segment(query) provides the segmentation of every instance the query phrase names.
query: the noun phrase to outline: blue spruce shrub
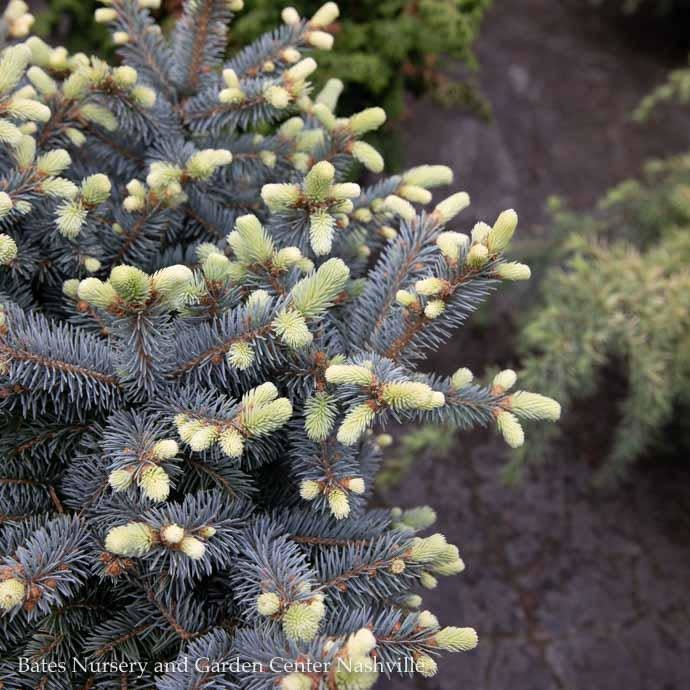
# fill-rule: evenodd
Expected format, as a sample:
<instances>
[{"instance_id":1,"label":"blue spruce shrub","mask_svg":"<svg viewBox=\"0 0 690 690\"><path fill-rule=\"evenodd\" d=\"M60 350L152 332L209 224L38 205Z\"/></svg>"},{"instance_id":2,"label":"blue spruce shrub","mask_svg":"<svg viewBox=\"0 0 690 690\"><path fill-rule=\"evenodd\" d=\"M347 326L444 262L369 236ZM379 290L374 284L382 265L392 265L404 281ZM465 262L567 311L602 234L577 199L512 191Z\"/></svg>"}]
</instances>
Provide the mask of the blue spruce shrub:
<instances>
[{"instance_id":1,"label":"blue spruce shrub","mask_svg":"<svg viewBox=\"0 0 690 690\"><path fill-rule=\"evenodd\" d=\"M308 79L316 67L308 49L330 42L322 35L339 10L330 2L309 19L286 24L224 61L228 26L242 0L189 0L169 42L150 15L158 0L108 0L95 19L109 26L122 61L117 67L29 38L25 5L13 0L0 23L0 390L0 676L3 687L191 688L195 687L302 690L370 688L386 663L433 676L438 653L470 650L478 643L474 628L446 626L422 607L418 590L465 569L458 550L440 534L420 536L436 519L431 508L387 511L366 508L384 444L373 431L392 422L437 422L462 427L494 423L513 447L524 441L519 418L556 418L557 403L532 393L510 392L516 376L504 371L489 385L475 384L466 368L451 377L418 373L416 365L447 338L501 281L528 278L528 267L502 259L518 220L513 211L503 212L494 225L477 224L470 237L450 229L470 199L458 192L425 212L433 187L453 181L444 166L421 166L363 189L347 176L355 160L378 174L382 157L361 137L383 124L385 113L374 107L345 118L334 114L341 84L333 80L312 97Z\"/></svg>"}]
</instances>

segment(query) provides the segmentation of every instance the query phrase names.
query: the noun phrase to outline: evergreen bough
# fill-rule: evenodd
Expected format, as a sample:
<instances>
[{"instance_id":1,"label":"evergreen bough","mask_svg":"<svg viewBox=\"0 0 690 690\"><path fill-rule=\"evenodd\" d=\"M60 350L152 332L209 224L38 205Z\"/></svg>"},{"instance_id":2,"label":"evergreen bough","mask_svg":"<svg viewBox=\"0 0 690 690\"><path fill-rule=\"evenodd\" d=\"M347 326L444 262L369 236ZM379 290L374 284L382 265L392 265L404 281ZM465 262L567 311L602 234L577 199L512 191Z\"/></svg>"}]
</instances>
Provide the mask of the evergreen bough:
<instances>
[{"instance_id":1,"label":"evergreen bough","mask_svg":"<svg viewBox=\"0 0 690 690\"><path fill-rule=\"evenodd\" d=\"M10 688L126 688L366 689L375 683L381 663L412 663L421 675L434 675L438 652L470 650L478 640L473 628L442 627L413 590L465 569L457 548L440 535L419 536L435 519L432 509L370 510L367 505L384 441L371 430L393 421L435 421L462 427L494 423L513 447L524 441L518 417L556 418L559 405L539 395L510 391L516 376L504 371L489 385L475 384L466 368L449 377L416 372L416 364L448 337L501 281L528 278L528 267L501 258L518 222L514 211L503 212L493 226L478 223L470 237L445 228L470 201L465 193L453 194L427 213L413 207L431 201L430 188L452 182L450 169L423 165L363 189L346 178L354 160L380 173L381 156L360 137L381 125L386 115L375 107L346 118L334 114L340 83L331 81L314 99L308 94L314 60L303 55L338 13L329 2L310 19L284 25L224 62L227 27L241 0L189 0L169 42L149 15L157 0L110 0L95 17L110 27L124 64L117 67L28 38L23 2L11 2L0 28L5 45L0 56L0 405L0 655L0 683ZM251 670L232 671L231 662L255 664Z\"/></svg>"}]
</instances>

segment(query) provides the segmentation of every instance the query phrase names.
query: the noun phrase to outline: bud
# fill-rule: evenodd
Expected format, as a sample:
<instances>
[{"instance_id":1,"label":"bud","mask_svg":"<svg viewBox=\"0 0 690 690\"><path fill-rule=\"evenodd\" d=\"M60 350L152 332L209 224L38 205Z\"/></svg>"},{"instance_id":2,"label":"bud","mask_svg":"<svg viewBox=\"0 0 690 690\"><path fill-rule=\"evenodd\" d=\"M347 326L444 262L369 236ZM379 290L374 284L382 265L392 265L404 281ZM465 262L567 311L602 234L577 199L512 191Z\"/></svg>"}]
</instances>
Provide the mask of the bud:
<instances>
[{"instance_id":1,"label":"bud","mask_svg":"<svg viewBox=\"0 0 690 690\"><path fill-rule=\"evenodd\" d=\"M246 370L253 364L255 355L254 350L251 344L243 341L239 341L232 344L227 354L227 359L230 365L240 370Z\"/></svg>"},{"instance_id":2,"label":"bud","mask_svg":"<svg viewBox=\"0 0 690 690\"><path fill-rule=\"evenodd\" d=\"M117 294L110 283L104 283L100 280L96 278L86 278L79 283L77 294L79 298L97 308L106 309L118 299Z\"/></svg>"},{"instance_id":3,"label":"bud","mask_svg":"<svg viewBox=\"0 0 690 690\"><path fill-rule=\"evenodd\" d=\"M300 484L300 495L304 500L311 501L315 499L320 495L321 491L321 487L319 483L315 481L311 480L303 480Z\"/></svg>"},{"instance_id":4,"label":"bud","mask_svg":"<svg viewBox=\"0 0 690 690\"><path fill-rule=\"evenodd\" d=\"M164 527L160 530L160 536L163 542L167 544L174 545L181 543L185 535L185 532L183 528L176 524L171 524Z\"/></svg>"},{"instance_id":5,"label":"bud","mask_svg":"<svg viewBox=\"0 0 690 690\"><path fill-rule=\"evenodd\" d=\"M300 60L301 56L300 51L290 45L281 51L280 56L282 60L289 64L294 64Z\"/></svg>"},{"instance_id":6,"label":"bud","mask_svg":"<svg viewBox=\"0 0 690 690\"><path fill-rule=\"evenodd\" d=\"M230 151L223 149L205 149L194 154L187 160L186 167L186 171L193 179L206 180L210 178L215 172L217 168L231 163L232 159L232 155Z\"/></svg>"},{"instance_id":7,"label":"bud","mask_svg":"<svg viewBox=\"0 0 690 690\"><path fill-rule=\"evenodd\" d=\"M542 395L525 391L518 391L510 397L510 407L516 414L527 419L540 420L556 421L560 418L561 412L561 406L556 400Z\"/></svg>"},{"instance_id":8,"label":"bud","mask_svg":"<svg viewBox=\"0 0 690 690\"><path fill-rule=\"evenodd\" d=\"M55 149L40 156L36 162L36 167L37 171L46 176L54 176L58 175L66 169L71 164L71 159L67 151L63 149Z\"/></svg>"},{"instance_id":9,"label":"bud","mask_svg":"<svg viewBox=\"0 0 690 690\"><path fill-rule=\"evenodd\" d=\"M497 426L504 439L509 446L513 448L518 448L524 444L524 432L517 418L509 411L501 410L496 417Z\"/></svg>"},{"instance_id":10,"label":"bud","mask_svg":"<svg viewBox=\"0 0 690 690\"><path fill-rule=\"evenodd\" d=\"M111 190L111 184L109 179L106 175L100 174L95 174L85 178L82 182L81 187L82 199L87 205L95 206L104 202L109 198Z\"/></svg>"},{"instance_id":11,"label":"bud","mask_svg":"<svg viewBox=\"0 0 690 690\"><path fill-rule=\"evenodd\" d=\"M399 558L395 558L391 563L390 567L390 571L395 575L399 575L405 571L406 567L404 560Z\"/></svg>"},{"instance_id":12,"label":"bud","mask_svg":"<svg viewBox=\"0 0 690 690\"><path fill-rule=\"evenodd\" d=\"M59 231L63 236L69 239L73 239L77 237L81 231L83 225L87 218L88 214L87 210L83 207L79 201L71 201L67 200L58 206L56 213L56 224Z\"/></svg>"},{"instance_id":13,"label":"bud","mask_svg":"<svg viewBox=\"0 0 690 690\"><path fill-rule=\"evenodd\" d=\"M410 560L421 563L429 563L435 561L444 551L448 545L444 535L437 533L425 538L416 537L412 541L409 553Z\"/></svg>"},{"instance_id":14,"label":"bud","mask_svg":"<svg viewBox=\"0 0 690 690\"><path fill-rule=\"evenodd\" d=\"M462 651L468 651L475 648L478 643L478 637L476 631L472 628L468 627L464 628L450 626L442 629L435 635L435 641L440 649L453 652Z\"/></svg>"},{"instance_id":15,"label":"bud","mask_svg":"<svg viewBox=\"0 0 690 690\"><path fill-rule=\"evenodd\" d=\"M420 583L424 588L432 590L436 588L438 584L438 580L431 574L425 571L420 574Z\"/></svg>"},{"instance_id":16,"label":"bud","mask_svg":"<svg viewBox=\"0 0 690 690\"><path fill-rule=\"evenodd\" d=\"M309 23L312 26L323 27L332 23L339 17L339 10L338 5L334 2L327 2L313 15Z\"/></svg>"},{"instance_id":17,"label":"bud","mask_svg":"<svg viewBox=\"0 0 690 690\"><path fill-rule=\"evenodd\" d=\"M416 594L411 594L404 599L403 604L408 608L413 609L417 608L421 605L423 601L422 597Z\"/></svg>"},{"instance_id":18,"label":"bud","mask_svg":"<svg viewBox=\"0 0 690 690\"><path fill-rule=\"evenodd\" d=\"M487 263L489 256L488 248L483 244L474 244L468 253L466 259L466 263L469 267L477 269L480 268Z\"/></svg>"},{"instance_id":19,"label":"bud","mask_svg":"<svg viewBox=\"0 0 690 690\"><path fill-rule=\"evenodd\" d=\"M492 386L501 389L501 391L506 391L513 387L517 380L517 375L514 370L508 369L500 372L495 376L492 382Z\"/></svg>"},{"instance_id":20,"label":"bud","mask_svg":"<svg viewBox=\"0 0 690 690\"><path fill-rule=\"evenodd\" d=\"M272 106L277 109L285 109L289 105L291 98L290 93L285 88L275 85L269 85L264 89L263 94L264 99Z\"/></svg>"},{"instance_id":21,"label":"bud","mask_svg":"<svg viewBox=\"0 0 690 690\"><path fill-rule=\"evenodd\" d=\"M283 677L280 682L280 686L281 690L311 690L312 686L312 681L310 677L302 673L294 672Z\"/></svg>"},{"instance_id":22,"label":"bud","mask_svg":"<svg viewBox=\"0 0 690 690\"><path fill-rule=\"evenodd\" d=\"M244 447L244 442L240 433L232 427L222 432L219 437L219 444L224 454L229 457L236 458L240 457L242 455Z\"/></svg>"},{"instance_id":23,"label":"bud","mask_svg":"<svg viewBox=\"0 0 690 690\"><path fill-rule=\"evenodd\" d=\"M454 194L438 204L434 210L434 214L439 218L442 223L446 223L456 216L470 204L470 197L465 191Z\"/></svg>"},{"instance_id":24,"label":"bud","mask_svg":"<svg viewBox=\"0 0 690 690\"><path fill-rule=\"evenodd\" d=\"M292 309L288 310L285 309L281 311L273 322L274 329L283 342L292 348L297 349L304 347L312 342L313 336L309 329L303 316L297 311Z\"/></svg>"},{"instance_id":25,"label":"bud","mask_svg":"<svg viewBox=\"0 0 690 690\"><path fill-rule=\"evenodd\" d=\"M77 147L81 147L86 142L86 138L84 134L80 131L74 128L67 128L64 133L69 139L72 144Z\"/></svg>"},{"instance_id":26,"label":"bud","mask_svg":"<svg viewBox=\"0 0 690 690\"><path fill-rule=\"evenodd\" d=\"M178 264L157 271L151 278L151 287L163 297L167 301L174 304L181 296L183 292L193 280L193 272L186 266Z\"/></svg>"},{"instance_id":27,"label":"bud","mask_svg":"<svg viewBox=\"0 0 690 690\"><path fill-rule=\"evenodd\" d=\"M413 203L426 204L430 203L432 199L432 195L431 192L421 187L410 185L402 185L398 191L399 195Z\"/></svg>"},{"instance_id":28,"label":"bud","mask_svg":"<svg viewBox=\"0 0 690 690\"><path fill-rule=\"evenodd\" d=\"M415 289L420 295L429 296L439 295L447 286L447 282L435 277L430 277L425 279L420 280L415 283Z\"/></svg>"},{"instance_id":29,"label":"bud","mask_svg":"<svg viewBox=\"0 0 690 690\"><path fill-rule=\"evenodd\" d=\"M360 495L365 493L365 483L364 479L360 478L352 478L347 481L347 487L349 491L355 494Z\"/></svg>"},{"instance_id":30,"label":"bud","mask_svg":"<svg viewBox=\"0 0 690 690\"><path fill-rule=\"evenodd\" d=\"M348 127L353 134L360 136L370 131L378 129L386 120L386 113L381 107L372 107L355 114L350 117L348 123Z\"/></svg>"},{"instance_id":31,"label":"bud","mask_svg":"<svg viewBox=\"0 0 690 690\"><path fill-rule=\"evenodd\" d=\"M457 261L462 253L466 251L469 246L469 238L465 234L449 231L440 234L436 240L436 244L444 256L450 259Z\"/></svg>"},{"instance_id":32,"label":"bud","mask_svg":"<svg viewBox=\"0 0 690 690\"><path fill-rule=\"evenodd\" d=\"M63 282L62 291L64 295L72 299L76 299L80 281L77 279L68 279Z\"/></svg>"},{"instance_id":33,"label":"bud","mask_svg":"<svg viewBox=\"0 0 690 690\"><path fill-rule=\"evenodd\" d=\"M170 480L168 475L162 467L155 466L144 469L138 481L139 486L146 497L153 501L158 502L164 501L168 498L170 491Z\"/></svg>"},{"instance_id":34,"label":"bud","mask_svg":"<svg viewBox=\"0 0 690 690\"><path fill-rule=\"evenodd\" d=\"M50 109L43 104L28 97L19 97L15 95L14 97L4 104L5 109L8 114L17 119L45 123L50 119L51 113ZM26 88L30 88L35 96L35 91L32 86Z\"/></svg>"},{"instance_id":35,"label":"bud","mask_svg":"<svg viewBox=\"0 0 690 690\"><path fill-rule=\"evenodd\" d=\"M219 434L217 428L211 425L202 425L191 437L188 442L192 450L198 452L204 451L210 448L218 439Z\"/></svg>"},{"instance_id":36,"label":"bud","mask_svg":"<svg viewBox=\"0 0 690 690\"><path fill-rule=\"evenodd\" d=\"M531 276L530 268L526 265L518 262L507 262L505 263L500 263L495 270L496 275L504 280L517 281L528 280Z\"/></svg>"},{"instance_id":37,"label":"bud","mask_svg":"<svg viewBox=\"0 0 690 690\"><path fill-rule=\"evenodd\" d=\"M453 576L459 574L465 570L465 564L462 559L458 557L453 560L446 562L434 563L431 569L436 574L443 576Z\"/></svg>"},{"instance_id":38,"label":"bud","mask_svg":"<svg viewBox=\"0 0 690 690\"><path fill-rule=\"evenodd\" d=\"M41 190L45 193L52 197L62 198L71 200L75 198L79 191L76 185L71 181L61 177L52 177L44 179L41 183Z\"/></svg>"},{"instance_id":39,"label":"bud","mask_svg":"<svg viewBox=\"0 0 690 690\"><path fill-rule=\"evenodd\" d=\"M285 24L292 25L298 24L300 21L300 15L294 7L287 7L282 10L281 15L282 20Z\"/></svg>"},{"instance_id":40,"label":"bud","mask_svg":"<svg viewBox=\"0 0 690 690\"><path fill-rule=\"evenodd\" d=\"M471 371L467 368L460 368L454 373L452 377L451 382L454 388L458 390L472 383L473 379L473 375Z\"/></svg>"},{"instance_id":41,"label":"bud","mask_svg":"<svg viewBox=\"0 0 690 690\"><path fill-rule=\"evenodd\" d=\"M179 451L179 447L176 441L172 439L165 439L155 443L151 451L154 457L159 460L167 460L175 457Z\"/></svg>"},{"instance_id":42,"label":"bud","mask_svg":"<svg viewBox=\"0 0 690 690\"><path fill-rule=\"evenodd\" d=\"M128 88L133 86L137 82L138 76L137 71L133 68L129 66L121 66L113 69L113 78L117 86L121 88Z\"/></svg>"},{"instance_id":43,"label":"bud","mask_svg":"<svg viewBox=\"0 0 690 690\"><path fill-rule=\"evenodd\" d=\"M115 45L124 45L128 43L130 38L129 33L122 31L117 31L112 34L112 40Z\"/></svg>"},{"instance_id":44,"label":"bud","mask_svg":"<svg viewBox=\"0 0 690 690\"><path fill-rule=\"evenodd\" d=\"M94 19L96 23L103 23L103 24L111 22L117 19L117 13L115 9L109 8L97 8L94 13Z\"/></svg>"},{"instance_id":45,"label":"bud","mask_svg":"<svg viewBox=\"0 0 690 690\"><path fill-rule=\"evenodd\" d=\"M312 114L328 131L334 130L337 125L337 119L333 113L325 104L318 103L313 107Z\"/></svg>"},{"instance_id":46,"label":"bud","mask_svg":"<svg viewBox=\"0 0 690 690\"><path fill-rule=\"evenodd\" d=\"M405 184L427 188L451 184L453 181L453 172L448 166L440 165L423 165L412 168L403 174L402 178Z\"/></svg>"},{"instance_id":47,"label":"bud","mask_svg":"<svg viewBox=\"0 0 690 690\"><path fill-rule=\"evenodd\" d=\"M436 616L432 612L425 610L420 612L417 619L417 623L421 628L428 629L438 627L439 622Z\"/></svg>"},{"instance_id":48,"label":"bud","mask_svg":"<svg viewBox=\"0 0 690 690\"><path fill-rule=\"evenodd\" d=\"M145 302L149 298L151 290L150 279L148 275L139 269L132 266L121 265L112 269L110 276L110 283L119 296L126 302L131 303L140 303Z\"/></svg>"},{"instance_id":49,"label":"bud","mask_svg":"<svg viewBox=\"0 0 690 690\"><path fill-rule=\"evenodd\" d=\"M291 184L266 184L262 186L261 194L262 198L271 211L277 211L284 210L293 206L297 203L301 195L301 191L297 185Z\"/></svg>"},{"instance_id":50,"label":"bud","mask_svg":"<svg viewBox=\"0 0 690 690\"><path fill-rule=\"evenodd\" d=\"M87 272L93 273L101 269L101 261L94 257L86 256L83 261L83 265Z\"/></svg>"},{"instance_id":51,"label":"bud","mask_svg":"<svg viewBox=\"0 0 690 690\"><path fill-rule=\"evenodd\" d=\"M245 93L239 88L233 87L221 90L219 94L219 102L226 104L234 104L241 103L246 97Z\"/></svg>"},{"instance_id":52,"label":"bud","mask_svg":"<svg viewBox=\"0 0 690 690\"><path fill-rule=\"evenodd\" d=\"M204 543L195 537L185 536L180 543L180 551L193 560L198 560L204 557L206 548Z\"/></svg>"},{"instance_id":53,"label":"bud","mask_svg":"<svg viewBox=\"0 0 690 690\"><path fill-rule=\"evenodd\" d=\"M515 211L511 209L501 213L496 221L487 238L488 249L493 253L499 252L506 248L510 242L516 229L518 221L518 217Z\"/></svg>"},{"instance_id":54,"label":"bud","mask_svg":"<svg viewBox=\"0 0 690 690\"><path fill-rule=\"evenodd\" d=\"M17 245L13 238L5 234L0 234L0 265L7 265L11 264L17 256Z\"/></svg>"},{"instance_id":55,"label":"bud","mask_svg":"<svg viewBox=\"0 0 690 690\"><path fill-rule=\"evenodd\" d=\"M427 318L432 320L439 317L445 310L446 306L445 302L439 299L435 299L428 302L424 309L424 313Z\"/></svg>"},{"instance_id":56,"label":"bud","mask_svg":"<svg viewBox=\"0 0 690 690\"><path fill-rule=\"evenodd\" d=\"M139 522L132 522L111 529L106 536L105 545L106 550L117 555L128 557L140 557L145 555L151 548L154 536L153 531L147 524Z\"/></svg>"},{"instance_id":57,"label":"bud","mask_svg":"<svg viewBox=\"0 0 690 690\"><path fill-rule=\"evenodd\" d=\"M320 31L310 31L305 34L305 38L308 44L320 50L329 50L333 47L334 39L332 35L326 32Z\"/></svg>"},{"instance_id":58,"label":"bud","mask_svg":"<svg viewBox=\"0 0 690 690\"><path fill-rule=\"evenodd\" d=\"M350 409L346 415L337 433L337 440L345 445L354 445L361 437L373 422L375 417L375 412L368 404L364 403Z\"/></svg>"},{"instance_id":59,"label":"bud","mask_svg":"<svg viewBox=\"0 0 690 690\"><path fill-rule=\"evenodd\" d=\"M338 183L331 186L328 196L336 200L340 200L357 198L361 193L361 189L359 185L355 183ZM362 211L369 209L358 209ZM371 216L370 214L369 220L371 220Z\"/></svg>"},{"instance_id":60,"label":"bud","mask_svg":"<svg viewBox=\"0 0 690 690\"><path fill-rule=\"evenodd\" d=\"M338 520L343 519L348 517L350 513L350 509L349 500L345 492L339 489L333 489L329 491L327 496L330 510L333 516Z\"/></svg>"},{"instance_id":61,"label":"bud","mask_svg":"<svg viewBox=\"0 0 690 690\"><path fill-rule=\"evenodd\" d=\"M27 72L27 76L31 82L41 94L48 97L54 95L57 91L57 84L44 70L37 66L32 66Z\"/></svg>"},{"instance_id":62,"label":"bud","mask_svg":"<svg viewBox=\"0 0 690 690\"><path fill-rule=\"evenodd\" d=\"M360 365L348 364L336 364L328 367L325 372L326 381L335 384L370 385L373 381L373 373L368 367Z\"/></svg>"},{"instance_id":63,"label":"bud","mask_svg":"<svg viewBox=\"0 0 690 690\"><path fill-rule=\"evenodd\" d=\"M316 103L324 105L332 112L334 112L336 108L338 100L344 88L344 84L340 79L330 78L325 85L316 98Z\"/></svg>"},{"instance_id":64,"label":"bud","mask_svg":"<svg viewBox=\"0 0 690 690\"><path fill-rule=\"evenodd\" d=\"M335 218L330 214L323 210L318 210L310 215L309 237L311 246L316 256L322 256L331 252L336 222Z\"/></svg>"},{"instance_id":65,"label":"bud","mask_svg":"<svg viewBox=\"0 0 690 690\"><path fill-rule=\"evenodd\" d=\"M149 187L159 190L166 187L174 182L179 183L182 175L182 170L176 165L161 161L156 161L150 165L150 170L147 176L146 181ZM138 192L136 195L141 196Z\"/></svg>"},{"instance_id":66,"label":"bud","mask_svg":"<svg viewBox=\"0 0 690 690\"><path fill-rule=\"evenodd\" d=\"M350 635L346 644L346 649L348 657L353 658L363 657L369 655L376 647L377 641L372 631L367 628L363 628Z\"/></svg>"},{"instance_id":67,"label":"bud","mask_svg":"<svg viewBox=\"0 0 690 690\"><path fill-rule=\"evenodd\" d=\"M257 611L264 616L272 616L280 610L280 598L275 592L264 592L257 597L256 604Z\"/></svg>"},{"instance_id":68,"label":"bud","mask_svg":"<svg viewBox=\"0 0 690 690\"><path fill-rule=\"evenodd\" d=\"M483 222L479 222L474 225L471 233L472 243L475 244L481 244L485 243L492 228L487 224Z\"/></svg>"},{"instance_id":69,"label":"bud","mask_svg":"<svg viewBox=\"0 0 690 690\"><path fill-rule=\"evenodd\" d=\"M408 307L416 303L417 299L414 294L406 290L398 290L396 294L396 300L401 306Z\"/></svg>"},{"instance_id":70,"label":"bud","mask_svg":"<svg viewBox=\"0 0 690 690\"><path fill-rule=\"evenodd\" d=\"M383 400L394 409L399 411L412 409L427 410L442 406L446 403L443 393L432 390L430 386L422 382L408 381L394 381L383 385L380 393Z\"/></svg>"},{"instance_id":71,"label":"bud","mask_svg":"<svg viewBox=\"0 0 690 690\"><path fill-rule=\"evenodd\" d=\"M354 158L358 161L368 170L375 173L379 173L383 171L384 167L384 161L382 156L374 147L367 143L362 141L356 141L352 146L351 152Z\"/></svg>"},{"instance_id":72,"label":"bud","mask_svg":"<svg viewBox=\"0 0 690 690\"><path fill-rule=\"evenodd\" d=\"M335 174L335 168L329 161L321 161L313 165L306 177L303 184L304 192L309 199L317 201L322 201L328 198L331 187Z\"/></svg>"},{"instance_id":73,"label":"bud","mask_svg":"<svg viewBox=\"0 0 690 690\"><path fill-rule=\"evenodd\" d=\"M108 483L115 492L119 492L127 489L131 486L133 477L133 471L126 469L117 469L110 472L108 479Z\"/></svg>"},{"instance_id":74,"label":"bud","mask_svg":"<svg viewBox=\"0 0 690 690\"><path fill-rule=\"evenodd\" d=\"M14 206L12 199L6 192L0 192L0 218L6 215L11 211Z\"/></svg>"},{"instance_id":75,"label":"bud","mask_svg":"<svg viewBox=\"0 0 690 690\"><path fill-rule=\"evenodd\" d=\"M317 63L313 58L309 57L297 63L284 72L284 78L288 81L298 82L306 79L317 69Z\"/></svg>"},{"instance_id":76,"label":"bud","mask_svg":"<svg viewBox=\"0 0 690 690\"><path fill-rule=\"evenodd\" d=\"M304 410L305 414L305 428L308 436L311 440L318 441L323 441L328 437L332 430L336 413L335 402L332 396L325 392L320 391L306 401Z\"/></svg>"},{"instance_id":77,"label":"bud","mask_svg":"<svg viewBox=\"0 0 690 690\"><path fill-rule=\"evenodd\" d=\"M10 578L0 582L0 609L7 611L21 604L24 600L26 593L26 588L24 583L20 580L16 578Z\"/></svg>"},{"instance_id":78,"label":"bud","mask_svg":"<svg viewBox=\"0 0 690 690\"><path fill-rule=\"evenodd\" d=\"M277 162L277 155L272 151L264 150L259 152L259 158L263 164L270 168L274 168Z\"/></svg>"},{"instance_id":79,"label":"bud","mask_svg":"<svg viewBox=\"0 0 690 690\"><path fill-rule=\"evenodd\" d=\"M289 606L282 619L282 625L284 633L290 640L297 641L309 641L314 638L318 630L322 615L321 612L313 608L309 604L298 602Z\"/></svg>"},{"instance_id":80,"label":"bud","mask_svg":"<svg viewBox=\"0 0 690 690\"><path fill-rule=\"evenodd\" d=\"M415 669L422 677L429 678L434 676L437 674L438 668L437 662L430 656L423 654L415 658Z\"/></svg>"},{"instance_id":81,"label":"bud","mask_svg":"<svg viewBox=\"0 0 690 690\"><path fill-rule=\"evenodd\" d=\"M274 259L274 264L280 266L291 266L299 262L302 257L301 251L296 247L286 247L276 252Z\"/></svg>"},{"instance_id":82,"label":"bud","mask_svg":"<svg viewBox=\"0 0 690 690\"><path fill-rule=\"evenodd\" d=\"M278 132L279 135L287 139L295 139L304 126L304 121L299 117L295 116L287 120L279 127Z\"/></svg>"},{"instance_id":83,"label":"bud","mask_svg":"<svg viewBox=\"0 0 690 690\"><path fill-rule=\"evenodd\" d=\"M399 520L400 524L416 531L425 530L436 522L437 517L435 511L430 506L422 506L412 509L406 510L398 515L392 515L393 519Z\"/></svg>"}]
</instances>

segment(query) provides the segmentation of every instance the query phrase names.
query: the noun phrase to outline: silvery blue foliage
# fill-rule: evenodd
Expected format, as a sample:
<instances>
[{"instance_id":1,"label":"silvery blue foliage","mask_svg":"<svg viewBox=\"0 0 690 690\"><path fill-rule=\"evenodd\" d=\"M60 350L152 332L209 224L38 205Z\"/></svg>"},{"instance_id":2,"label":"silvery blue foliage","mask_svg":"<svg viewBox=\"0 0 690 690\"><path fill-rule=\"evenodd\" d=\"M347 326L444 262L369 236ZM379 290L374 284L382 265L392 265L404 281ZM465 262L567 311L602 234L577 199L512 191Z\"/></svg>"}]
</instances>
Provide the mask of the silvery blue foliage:
<instances>
[{"instance_id":1,"label":"silvery blue foliage","mask_svg":"<svg viewBox=\"0 0 690 690\"><path fill-rule=\"evenodd\" d=\"M525 278L527 268L501 258L518 220L511 211L474 228L471 238L448 229L468 200L461 192L426 212L412 206L431 202L430 188L452 182L452 172L443 166L421 166L363 189L350 181L356 161L378 173L383 160L361 137L382 124L386 114L376 107L346 118L334 115L340 84L331 81L319 95L310 94L311 46L328 44L327 30L339 11L329 2L308 21L284 11L285 25L226 60L226 31L241 0L187 0L176 28L166 38L150 13L153 0L110 0L95 17L111 26L123 63L116 67L24 37L28 22L24 3L13 0L0 25L0 167L0 683L12 688L230 688L295 690L369 688L379 675L376 659L433 676L436 653L475 647L475 630L441 626L414 591L465 568L457 550L440 535L418 536L435 521L432 509L383 511L367 508L386 438L373 432L391 422L434 421L464 427L495 422L510 444L521 443L520 410L540 404L542 419L556 415L540 395L513 402L511 372L504 372L489 385L475 385L466 369L449 378L418 373L413 366L445 341L502 280ZM275 657L326 663L321 672L270 667ZM227 665L237 659L267 666L245 672ZM360 662L356 672L339 667L342 660Z\"/></svg>"}]
</instances>

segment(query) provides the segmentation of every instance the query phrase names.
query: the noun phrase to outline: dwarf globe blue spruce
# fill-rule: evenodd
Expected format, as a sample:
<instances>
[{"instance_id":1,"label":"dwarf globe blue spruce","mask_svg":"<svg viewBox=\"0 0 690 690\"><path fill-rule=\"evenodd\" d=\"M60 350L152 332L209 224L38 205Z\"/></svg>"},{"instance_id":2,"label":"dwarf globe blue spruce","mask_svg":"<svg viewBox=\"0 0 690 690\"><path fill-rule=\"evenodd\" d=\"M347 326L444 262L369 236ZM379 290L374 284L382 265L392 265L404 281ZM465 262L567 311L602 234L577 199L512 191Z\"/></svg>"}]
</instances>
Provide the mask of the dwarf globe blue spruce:
<instances>
[{"instance_id":1,"label":"dwarf globe blue spruce","mask_svg":"<svg viewBox=\"0 0 690 690\"><path fill-rule=\"evenodd\" d=\"M189 0L169 42L148 14L156 0L110 0L95 16L110 28L123 63L116 67L15 32L18 3L12 2L0 33L7 41L0 55L0 410L0 492L2 512L0 531L1 678L6 687L97 688L369 688L382 671L402 668L433 676L439 652L470 650L478 640L473 628L443 626L415 591L465 569L458 550L440 534L420 536L436 519L431 508L374 510L366 508L386 437L375 432L396 421L442 422L460 427L494 423L512 447L524 442L519 418L555 419L558 403L533 393L511 392L516 375L502 371L490 385L476 384L467 368L450 377L419 373L416 365L447 338L500 282L529 278L527 266L502 259L518 222L514 211L503 212L492 226L479 222L470 237L452 229L469 200L464 192L453 194L429 211L414 208L431 202L431 188L453 181L444 166L421 166L362 189L347 177L355 160L378 174L382 158L361 136L383 124L385 113L375 107L345 118L334 114L341 85L335 80L314 96L307 80L317 65L307 54L339 12L330 2L309 19L287 24L224 61L227 28L241 0Z\"/></svg>"}]
</instances>

